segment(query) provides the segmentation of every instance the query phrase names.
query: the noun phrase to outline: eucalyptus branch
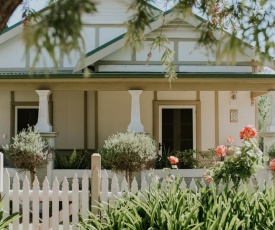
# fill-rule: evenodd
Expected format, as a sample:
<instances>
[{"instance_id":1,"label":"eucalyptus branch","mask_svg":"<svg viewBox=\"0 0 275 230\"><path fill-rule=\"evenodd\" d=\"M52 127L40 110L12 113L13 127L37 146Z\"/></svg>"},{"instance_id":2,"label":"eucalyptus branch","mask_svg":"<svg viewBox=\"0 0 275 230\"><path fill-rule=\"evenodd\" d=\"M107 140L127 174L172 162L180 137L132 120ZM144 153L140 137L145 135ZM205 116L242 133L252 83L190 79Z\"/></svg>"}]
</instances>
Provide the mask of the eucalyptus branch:
<instances>
[{"instance_id":1,"label":"eucalyptus branch","mask_svg":"<svg viewBox=\"0 0 275 230\"><path fill-rule=\"evenodd\" d=\"M42 50L46 50L54 62L55 66L58 66L57 54L60 52L63 55L69 55L72 50L75 50L82 54L84 53L84 41L81 34L82 24L81 17L82 13L96 13L96 4L94 1L86 0L70 0L62 1L60 0L55 2L53 0L46 10L48 12L38 12L40 13L31 12L26 16L25 27L23 37L26 42L26 49L30 49L32 46L36 50L36 54L33 65L37 63L42 52Z\"/></svg>"},{"instance_id":2,"label":"eucalyptus branch","mask_svg":"<svg viewBox=\"0 0 275 230\"><path fill-rule=\"evenodd\" d=\"M162 18L162 23L160 31L149 45L150 49L148 54L146 63L149 64L152 53L153 50L158 49L159 52L163 52L163 54L160 60L161 63L164 67L165 68L163 72L165 73L165 77L168 78L168 79L171 84L171 81L177 78L177 75L175 70L174 57L174 51L168 47L168 44L170 44L170 42L166 35L163 34L163 26L164 26L166 22L165 17L167 9L168 3L170 1L166 1L165 8L165 9L161 16Z\"/></svg>"}]
</instances>

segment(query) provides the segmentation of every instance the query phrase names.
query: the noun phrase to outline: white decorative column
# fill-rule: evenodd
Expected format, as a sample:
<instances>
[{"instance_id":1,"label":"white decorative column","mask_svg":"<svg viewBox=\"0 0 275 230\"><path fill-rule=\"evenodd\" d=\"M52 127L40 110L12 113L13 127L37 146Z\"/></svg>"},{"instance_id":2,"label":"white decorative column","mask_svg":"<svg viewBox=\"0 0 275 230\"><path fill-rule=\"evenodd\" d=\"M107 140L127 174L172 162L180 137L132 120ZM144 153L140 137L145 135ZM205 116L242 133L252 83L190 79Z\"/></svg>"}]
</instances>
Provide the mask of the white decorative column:
<instances>
[{"instance_id":1,"label":"white decorative column","mask_svg":"<svg viewBox=\"0 0 275 230\"><path fill-rule=\"evenodd\" d=\"M275 132L275 91L269 91L268 95L269 94L271 98L271 109L270 122L268 126L267 125L267 130L265 131L270 132Z\"/></svg>"},{"instance_id":2,"label":"white decorative column","mask_svg":"<svg viewBox=\"0 0 275 230\"><path fill-rule=\"evenodd\" d=\"M58 134L57 132L52 132L52 127L49 122L49 109L48 102L49 96L52 92L49 90L36 90L37 95L38 93L39 99L39 103L38 120L36 125L35 126L39 131L41 136L47 141L49 146L50 146L50 150L55 148L55 140ZM37 175L40 182L43 182L46 175L51 185L52 181L52 171L54 167L54 156L52 152L49 153L50 160L47 165L47 166L38 170Z\"/></svg>"},{"instance_id":3,"label":"white decorative column","mask_svg":"<svg viewBox=\"0 0 275 230\"><path fill-rule=\"evenodd\" d=\"M128 131L135 132L144 132L144 128L141 122L140 115L140 94L144 91L140 90L129 90L128 92L130 93L132 97L131 112L131 121L128 127Z\"/></svg>"},{"instance_id":4,"label":"white decorative column","mask_svg":"<svg viewBox=\"0 0 275 230\"><path fill-rule=\"evenodd\" d=\"M36 90L36 92L39 96L39 104L38 119L37 123L35 127L36 128L40 131L38 132L52 132L52 127L49 122L49 115L48 100L49 96L51 93L51 91L49 90Z\"/></svg>"},{"instance_id":5,"label":"white decorative column","mask_svg":"<svg viewBox=\"0 0 275 230\"><path fill-rule=\"evenodd\" d=\"M263 138L264 146L264 153L266 154L268 151L271 145L275 143L275 91L269 91L268 95L269 94L271 98L271 106L270 111L271 111L269 124L267 126L265 131L264 132L260 132L260 134Z\"/></svg>"},{"instance_id":6,"label":"white decorative column","mask_svg":"<svg viewBox=\"0 0 275 230\"><path fill-rule=\"evenodd\" d=\"M53 152L50 152L49 154L50 160L45 168L46 172L42 172L44 171L42 170L40 180L43 184L43 182L46 174L47 176L47 178L50 184L52 184L53 180L52 176L52 172L54 168L54 156ZM40 132L40 135L47 141L48 145L50 148L50 150L54 150L55 148L55 140L58 135L58 133L56 132Z\"/></svg>"}]
</instances>

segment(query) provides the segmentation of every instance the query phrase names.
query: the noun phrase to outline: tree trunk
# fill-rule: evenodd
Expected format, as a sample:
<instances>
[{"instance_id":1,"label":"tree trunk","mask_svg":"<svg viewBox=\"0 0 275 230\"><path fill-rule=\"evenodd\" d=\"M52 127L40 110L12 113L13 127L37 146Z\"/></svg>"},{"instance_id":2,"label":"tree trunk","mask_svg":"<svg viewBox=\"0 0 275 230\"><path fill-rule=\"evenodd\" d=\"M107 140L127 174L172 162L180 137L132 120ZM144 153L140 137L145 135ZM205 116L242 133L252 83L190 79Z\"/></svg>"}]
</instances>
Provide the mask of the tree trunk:
<instances>
[{"instance_id":1,"label":"tree trunk","mask_svg":"<svg viewBox=\"0 0 275 230\"><path fill-rule=\"evenodd\" d=\"M15 10L22 2L22 0L0 0L0 34L6 28L7 24L8 21L11 16Z\"/></svg>"},{"instance_id":2,"label":"tree trunk","mask_svg":"<svg viewBox=\"0 0 275 230\"><path fill-rule=\"evenodd\" d=\"M133 178L133 171L129 170L126 170L125 173L126 175L125 176L128 183L129 189L130 192L131 190L131 186Z\"/></svg>"},{"instance_id":3,"label":"tree trunk","mask_svg":"<svg viewBox=\"0 0 275 230\"><path fill-rule=\"evenodd\" d=\"M133 178L133 172L131 171L129 171L129 182L128 180L129 191L131 191L131 186Z\"/></svg>"},{"instance_id":4,"label":"tree trunk","mask_svg":"<svg viewBox=\"0 0 275 230\"><path fill-rule=\"evenodd\" d=\"M33 183L35 179L36 171L35 169L31 170L30 169L30 174L31 184L31 188L33 188Z\"/></svg>"}]
</instances>

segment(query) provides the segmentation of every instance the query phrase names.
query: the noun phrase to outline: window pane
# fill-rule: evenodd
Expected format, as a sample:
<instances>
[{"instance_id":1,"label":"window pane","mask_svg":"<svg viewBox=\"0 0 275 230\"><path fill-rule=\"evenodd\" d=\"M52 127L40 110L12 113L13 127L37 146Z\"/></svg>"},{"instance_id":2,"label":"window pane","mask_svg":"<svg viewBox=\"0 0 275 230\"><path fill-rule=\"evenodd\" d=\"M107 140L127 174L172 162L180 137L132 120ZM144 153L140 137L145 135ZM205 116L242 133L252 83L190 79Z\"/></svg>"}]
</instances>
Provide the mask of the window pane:
<instances>
[{"instance_id":1,"label":"window pane","mask_svg":"<svg viewBox=\"0 0 275 230\"><path fill-rule=\"evenodd\" d=\"M27 125L32 126L36 125L38 118L38 109L36 108L21 108L17 110L17 133L28 127L29 126Z\"/></svg>"}]
</instances>

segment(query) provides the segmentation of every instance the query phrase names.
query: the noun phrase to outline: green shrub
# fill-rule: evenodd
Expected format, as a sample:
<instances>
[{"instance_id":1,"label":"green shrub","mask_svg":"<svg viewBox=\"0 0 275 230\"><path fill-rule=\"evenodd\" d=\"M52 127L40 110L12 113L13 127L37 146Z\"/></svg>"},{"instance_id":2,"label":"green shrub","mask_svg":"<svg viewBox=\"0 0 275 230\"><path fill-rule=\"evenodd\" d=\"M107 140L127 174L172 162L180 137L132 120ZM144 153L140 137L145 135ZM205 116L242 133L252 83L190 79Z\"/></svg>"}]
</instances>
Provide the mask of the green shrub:
<instances>
[{"instance_id":1,"label":"green shrub","mask_svg":"<svg viewBox=\"0 0 275 230\"><path fill-rule=\"evenodd\" d=\"M82 150L78 153L75 148L70 156L66 155L60 155L56 149L55 153L54 164L54 168L59 169L85 169L89 168L91 164L90 156L91 154L86 150Z\"/></svg>"},{"instance_id":2,"label":"green shrub","mask_svg":"<svg viewBox=\"0 0 275 230\"><path fill-rule=\"evenodd\" d=\"M155 169L171 168L170 167L171 165L168 159L169 156L171 156L170 148L166 149L164 146L163 149L161 152L161 154L157 154L156 160L155 163Z\"/></svg>"},{"instance_id":3,"label":"green shrub","mask_svg":"<svg viewBox=\"0 0 275 230\"><path fill-rule=\"evenodd\" d=\"M144 133L139 133L127 132L125 133L118 133L111 136L104 143L103 147L100 152L102 159L102 163L106 168L110 168L115 171L119 171L126 172L126 178L130 181L132 181L132 173L135 172L151 168L154 164L156 156L156 143L149 135Z\"/></svg>"},{"instance_id":4,"label":"green shrub","mask_svg":"<svg viewBox=\"0 0 275 230\"><path fill-rule=\"evenodd\" d=\"M181 169L188 169L197 168L199 166L199 162L194 155L199 153L199 151L197 150L188 149L188 150L181 151L177 151L175 154L175 156L179 159L179 163L178 168Z\"/></svg>"},{"instance_id":5,"label":"green shrub","mask_svg":"<svg viewBox=\"0 0 275 230\"><path fill-rule=\"evenodd\" d=\"M49 158L49 148L48 144L41 136L38 130L32 127L28 127L27 129L23 129L20 133L16 134L12 139L12 142L2 147L5 151L5 156L11 165L18 169L19 172L29 171L31 176L31 184L33 183L36 173L36 169L41 167L48 163L50 159Z\"/></svg>"},{"instance_id":6,"label":"green shrub","mask_svg":"<svg viewBox=\"0 0 275 230\"><path fill-rule=\"evenodd\" d=\"M275 143L274 143L271 145L270 146L268 150L267 154L270 160L275 158Z\"/></svg>"},{"instance_id":7,"label":"green shrub","mask_svg":"<svg viewBox=\"0 0 275 230\"><path fill-rule=\"evenodd\" d=\"M83 219L80 215L80 223L76 225L82 229L94 229L99 230L124 229L145 230L149 229L174 230L186 229L191 230L202 230L241 229L245 230L254 229L274 229L275 205L275 190L274 186L266 189L261 192L256 189L253 193L246 188L240 191L225 186L222 192L218 193L214 183L207 187L201 187L197 194L188 189L181 189L179 185L180 179L175 183L170 185L167 190L160 189L159 185L149 190L146 196L131 194L129 199L123 198L118 199L117 205L109 210L107 210L102 206L100 207L101 217L97 215L90 213L88 219Z\"/></svg>"}]
</instances>

